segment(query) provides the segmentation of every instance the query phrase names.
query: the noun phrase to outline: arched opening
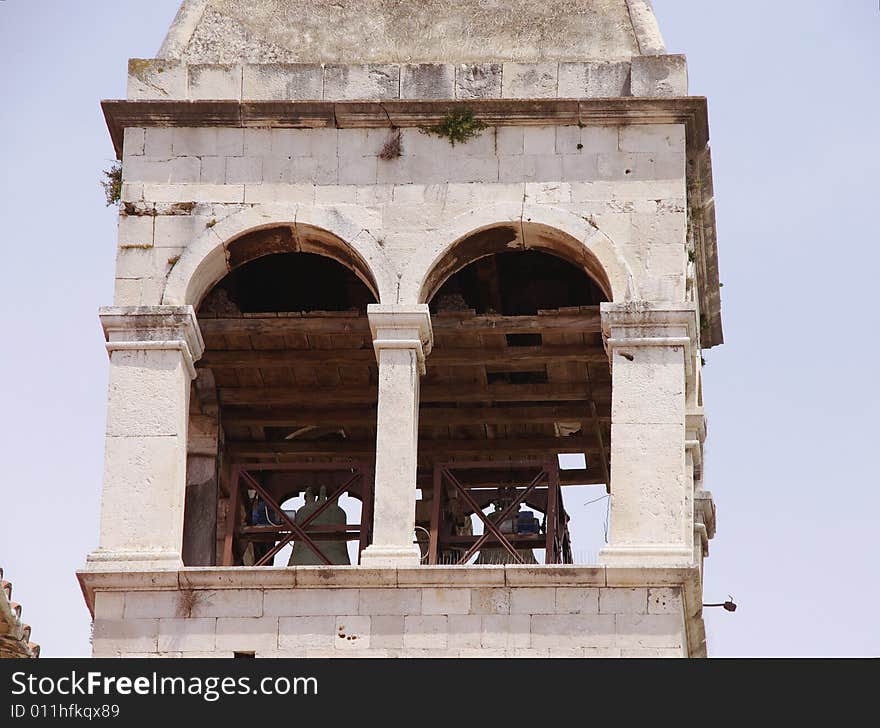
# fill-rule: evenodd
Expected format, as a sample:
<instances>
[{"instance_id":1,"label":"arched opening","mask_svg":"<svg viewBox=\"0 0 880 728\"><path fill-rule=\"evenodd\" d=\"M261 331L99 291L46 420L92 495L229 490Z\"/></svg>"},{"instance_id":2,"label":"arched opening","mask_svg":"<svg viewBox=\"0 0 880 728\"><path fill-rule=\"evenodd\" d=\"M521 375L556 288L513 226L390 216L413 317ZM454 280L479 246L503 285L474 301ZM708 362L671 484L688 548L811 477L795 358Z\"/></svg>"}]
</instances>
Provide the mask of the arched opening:
<instances>
[{"instance_id":1,"label":"arched opening","mask_svg":"<svg viewBox=\"0 0 880 728\"><path fill-rule=\"evenodd\" d=\"M252 232L225 246L230 271L204 294L196 312L207 348L197 367L191 402L184 554L186 565L357 564L360 550L368 544L378 375L365 307L376 300L375 286L363 262L341 243L319 235L303 236L286 227Z\"/></svg>"},{"instance_id":2,"label":"arched opening","mask_svg":"<svg viewBox=\"0 0 880 728\"><path fill-rule=\"evenodd\" d=\"M419 435L419 483L423 495L417 506L417 525L425 530L425 548L432 563L594 562L593 554L581 551L571 538L570 519L591 495L578 488L593 488L593 495L606 495L609 462L611 383L609 367L601 339L599 304L609 298L607 280L593 257L559 232L543 228L528 229L524 246L522 228L504 225L477 231L456 244L427 277L422 293L431 310L434 342L421 388Z\"/></svg>"}]
</instances>

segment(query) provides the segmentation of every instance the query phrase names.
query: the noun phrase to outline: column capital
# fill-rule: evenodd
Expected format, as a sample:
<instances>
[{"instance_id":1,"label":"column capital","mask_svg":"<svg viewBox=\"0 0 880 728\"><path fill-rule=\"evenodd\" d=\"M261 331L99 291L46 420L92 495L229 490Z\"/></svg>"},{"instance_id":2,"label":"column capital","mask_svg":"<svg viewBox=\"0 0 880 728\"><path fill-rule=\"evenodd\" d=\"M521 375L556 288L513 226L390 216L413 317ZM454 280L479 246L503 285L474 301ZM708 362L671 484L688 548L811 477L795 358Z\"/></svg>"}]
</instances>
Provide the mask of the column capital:
<instances>
[{"instance_id":1,"label":"column capital","mask_svg":"<svg viewBox=\"0 0 880 728\"><path fill-rule=\"evenodd\" d=\"M99 316L105 336L108 353L121 350L160 350L175 349L181 352L191 377L195 378L194 362L202 356L205 347L193 306L104 307L99 309Z\"/></svg>"},{"instance_id":2,"label":"column capital","mask_svg":"<svg viewBox=\"0 0 880 728\"><path fill-rule=\"evenodd\" d=\"M420 373L425 374L425 358L429 355L433 345L433 335L429 308L427 304L408 305L388 304L369 304L367 310L377 360L382 349L413 349L418 359Z\"/></svg>"},{"instance_id":3,"label":"column capital","mask_svg":"<svg viewBox=\"0 0 880 728\"><path fill-rule=\"evenodd\" d=\"M655 304L643 301L636 301L627 303L600 303L602 331L605 347L613 366L613 352L620 347L632 348L646 346L683 346L685 354L686 375L689 387L693 385L695 376L695 358L698 354L700 345L696 309L694 303L670 304Z\"/></svg>"}]
</instances>

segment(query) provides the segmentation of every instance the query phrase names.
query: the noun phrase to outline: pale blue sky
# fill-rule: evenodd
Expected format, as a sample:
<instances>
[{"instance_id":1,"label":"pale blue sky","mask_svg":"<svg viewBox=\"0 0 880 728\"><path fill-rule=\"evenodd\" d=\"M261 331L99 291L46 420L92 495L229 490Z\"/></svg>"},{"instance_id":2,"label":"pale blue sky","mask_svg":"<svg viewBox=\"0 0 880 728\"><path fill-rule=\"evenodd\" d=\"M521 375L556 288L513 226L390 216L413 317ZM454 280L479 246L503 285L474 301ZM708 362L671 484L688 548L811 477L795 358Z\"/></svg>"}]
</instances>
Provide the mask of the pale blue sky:
<instances>
[{"instance_id":1,"label":"pale blue sky","mask_svg":"<svg viewBox=\"0 0 880 728\"><path fill-rule=\"evenodd\" d=\"M688 55L692 93L709 96L726 345L706 353L704 390L709 421L705 484L716 496L720 525L706 567L706 599L721 602L731 592L740 606L736 614L706 609L710 655L879 655L880 635L874 614L880 595L877 540L880 478L877 473L878 322L874 296L880 260L875 222L880 171L877 80L880 16L877 0L759 1L654 0L669 50ZM116 213L104 206L98 179L113 155L98 101L124 97L126 58L155 56L178 0L6 0L0 4L0 148L5 163L0 182L0 239L3 275L0 399L3 406L0 562L46 656L88 654L88 616L74 574L96 542L103 449L107 361L96 310L112 300Z\"/></svg>"}]
</instances>

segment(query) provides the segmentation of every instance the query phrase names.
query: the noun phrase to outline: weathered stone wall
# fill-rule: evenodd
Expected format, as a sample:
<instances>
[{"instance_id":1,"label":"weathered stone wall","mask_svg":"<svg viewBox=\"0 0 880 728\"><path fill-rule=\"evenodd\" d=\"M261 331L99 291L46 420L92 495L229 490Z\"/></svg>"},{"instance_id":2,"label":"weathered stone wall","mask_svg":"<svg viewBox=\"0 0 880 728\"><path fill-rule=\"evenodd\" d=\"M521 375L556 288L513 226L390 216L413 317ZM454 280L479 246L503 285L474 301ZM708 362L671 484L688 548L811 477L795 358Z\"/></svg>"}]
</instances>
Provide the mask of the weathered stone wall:
<instances>
[{"instance_id":1,"label":"weathered stone wall","mask_svg":"<svg viewBox=\"0 0 880 728\"><path fill-rule=\"evenodd\" d=\"M433 259L431 251L481 226L528 218L566 228L579 241L600 233L607 250L605 266L620 269L617 293L636 299L679 302L686 300L688 275L685 130L681 124L619 126L517 126L490 128L469 143L456 145L411 128L401 130L402 156L386 161L378 157L392 129L324 129L132 128L125 131L123 186L124 214L120 217L115 305L159 305L166 298L166 279L188 248L205 238L222 242L252 226L298 222L329 230L354 248L389 284L389 295L416 295ZM412 292L403 291L396 281L412 280Z\"/></svg>"},{"instance_id":2,"label":"weathered stone wall","mask_svg":"<svg viewBox=\"0 0 880 728\"><path fill-rule=\"evenodd\" d=\"M318 657L678 657L690 655L686 622L688 584L659 571L618 572L619 586L608 586L604 568L477 567L397 570L335 569L300 567L296 569L217 569L149 576L126 575L127 591L95 591L93 656L231 656L235 651L254 652L259 656ZM668 586L647 586L656 582L672 584Z\"/></svg>"}]
</instances>

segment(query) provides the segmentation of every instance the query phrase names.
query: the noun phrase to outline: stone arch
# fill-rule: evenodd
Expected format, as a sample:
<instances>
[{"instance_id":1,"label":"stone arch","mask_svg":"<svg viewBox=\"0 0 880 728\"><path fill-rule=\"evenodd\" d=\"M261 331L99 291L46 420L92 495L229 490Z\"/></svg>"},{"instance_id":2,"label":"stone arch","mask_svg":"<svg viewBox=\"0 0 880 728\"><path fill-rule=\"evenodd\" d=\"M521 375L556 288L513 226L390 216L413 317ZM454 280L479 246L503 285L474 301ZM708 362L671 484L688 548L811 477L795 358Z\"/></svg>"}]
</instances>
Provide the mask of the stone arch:
<instances>
[{"instance_id":1,"label":"stone arch","mask_svg":"<svg viewBox=\"0 0 880 728\"><path fill-rule=\"evenodd\" d=\"M396 279L384 252L368 231L366 221L351 218L332 210L301 206L286 206L277 208L251 208L226 218L206 230L187 247L169 274L162 301L167 305L197 305L211 288L234 269L250 261L273 253L292 252L315 253L333 259L350 268L371 291L379 302L393 301L396 294Z\"/></svg>"},{"instance_id":2,"label":"stone arch","mask_svg":"<svg viewBox=\"0 0 880 728\"><path fill-rule=\"evenodd\" d=\"M556 255L584 270L605 293L610 301L618 302L635 299L635 287L632 272L612 240L587 219L561 209L548 206L513 203L499 203L471 211L454 219L448 226L436 232L431 242L415 253L401 279L399 303L409 304L426 302L452 274L481 257L506 250L536 250Z\"/></svg>"}]
</instances>

